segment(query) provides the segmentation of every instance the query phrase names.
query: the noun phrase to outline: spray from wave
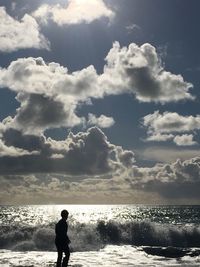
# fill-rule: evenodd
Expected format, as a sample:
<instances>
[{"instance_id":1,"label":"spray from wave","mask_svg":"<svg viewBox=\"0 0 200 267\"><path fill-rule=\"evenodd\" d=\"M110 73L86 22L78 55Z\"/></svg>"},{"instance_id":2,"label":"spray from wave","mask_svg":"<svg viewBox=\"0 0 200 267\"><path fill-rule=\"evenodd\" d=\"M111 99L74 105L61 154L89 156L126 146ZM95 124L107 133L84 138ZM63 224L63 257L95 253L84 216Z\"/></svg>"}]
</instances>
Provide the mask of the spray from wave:
<instances>
[{"instance_id":1,"label":"spray from wave","mask_svg":"<svg viewBox=\"0 0 200 267\"><path fill-rule=\"evenodd\" d=\"M143 246L162 246L166 247L168 246L188 248L189 247L200 247L200 226L191 225L183 226L164 224L158 224L150 222L133 222L121 223L113 221L99 221L95 224L87 224L75 222L69 226L69 236L72 242L71 246L73 251L86 251L97 250L108 244ZM55 238L54 227L55 224L51 223L51 224L33 227L17 225L13 226L2 226L0 230L0 249L9 249L17 251L32 251L36 250L55 251L54 238Z\"/></svg>"}]
</instances>

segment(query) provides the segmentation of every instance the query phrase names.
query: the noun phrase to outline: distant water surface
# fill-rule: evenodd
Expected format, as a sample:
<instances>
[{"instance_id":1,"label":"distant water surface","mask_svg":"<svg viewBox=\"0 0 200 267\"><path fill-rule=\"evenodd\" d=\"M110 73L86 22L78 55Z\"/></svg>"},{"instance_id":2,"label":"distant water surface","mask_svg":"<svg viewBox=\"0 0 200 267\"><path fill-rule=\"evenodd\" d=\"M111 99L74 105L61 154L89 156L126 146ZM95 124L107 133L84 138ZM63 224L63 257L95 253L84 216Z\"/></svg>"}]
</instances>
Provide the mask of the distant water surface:
<instances>
[{"instance_id":1,"label":"distant water surface","mask_svg":"<svg viewBox=\"0 0 200 267\"><path fill-rule=\"evenodd\" d=\"M108 220L123 221L125 222L130 221L147 221L159 223L184 224L200 224L200 205L190 206L168 206L160 205L156 206L132 205L26 205L22 206L0 206L0 223L3 225L8 225L17 223L27 225L47 224L55 221L59 219L61 209L67 209L70 213L69 221L71 220L83 223L95 223L99 220L103 220L108 221Z\"/></svg>"}]
</instances>

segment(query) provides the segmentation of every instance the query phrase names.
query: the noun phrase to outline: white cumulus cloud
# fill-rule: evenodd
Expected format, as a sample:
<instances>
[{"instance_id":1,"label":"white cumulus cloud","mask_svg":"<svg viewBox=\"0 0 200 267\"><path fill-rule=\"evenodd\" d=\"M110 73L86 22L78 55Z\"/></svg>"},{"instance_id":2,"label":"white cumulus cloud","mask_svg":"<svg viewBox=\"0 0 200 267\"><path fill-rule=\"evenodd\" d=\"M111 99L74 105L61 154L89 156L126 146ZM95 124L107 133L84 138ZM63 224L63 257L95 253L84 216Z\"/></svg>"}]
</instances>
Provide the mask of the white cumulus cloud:
<instances>
[{"instance_id":1,"label":"white cumulus cloud","mask_svg":"<svg viewBox=\"0 0 200 267\"><path fill-rule=\"evenodd\" d=\"M175 112L165 112L162 114L158 112L160 111L155 111L154 113L146 115L143 119L143 126L148 127L148 131L151 132L162 133L181 132L185 132L200 129L200 115L192 116L182 116Z\"/></svg>"},{"instance_id":2,"label":"white cumulus cloud","mask_svg":"<svg viewBox=\"0 0 200 267\"><path fill-rule=\"evenodd\" d=\"M40 31L40 28L38 24L35 19L31 16L27 14L26 13L20 21L19 21L7 14L6 10L4 7L0 7L0 51L3 52L10 52L22 49L30 48L45 49L49 50L50 48L50 44L49 42Z\"/></svg>"},{"instance_id":3,"label":"white cumulus cloud","mask_svg":"<svg viewBox=\"0 0 200 267\"><path fill-rule=\"evenodd\" d=\"M13 121L17 124L18 129L24 128L27 132L38 131L62 126L71 127L85 123L85 118L81 118L77 116L76 111L79 104L87 103L94 98L100 99L108 95L130 94L135 96L139 101L148 102L174 102L184 99L195 99L189 92L189 88L193 85L184 81L182 76L169 73L165 71L161 65L161 60L158 56L154 47L149 44L145 44L140 47L133 43L126 47L122 47L116 42L107 55L103 73L98 74L94 66L91 65L80 70L70 73L67 68L62 66L58 63L52 62L48 63L42 58L19 58L11 63L7 68L0 69L0 87L3 88L7 87L17 93L17 99L21 104ZM144 125L154 132L154 134L163 133L171 133L162 127L158 130L156 129L158 122L165 120L157 113L148 115L144 119ZM99 125L101 127L107 127L113 124L113 119L104 117L96 118L90 115L91 123ZM164 114L164 117L174 117L179 116L175 114ZM160 138L169 140L172 136L156 136ZM148 121L154 121L150 127ZM34 112L30 111L34 105ZM163 77L169 77L164 81ZM199 121L197 117L194 121ZM174 128L176 128L177 121Z\"/></svg>"},{"instance_id":4,"label":"white cumulus cloud","mask_svg":"<svg viewBox=\"0 0 200 267\"><path fill-rule=\"evenodd\" d=\"M114 125L115 123L114 119L112 117L108 117L104 115L100 115L99 117L96 117L96 115L89 113L88 116L88 125L95 125L101 128L108 128Z\"/></svg>"},{"instance_id":5,"label":"white cumulus cloud","mask_svg":"<svg viewBox=\"0 0 200 267\"><path fill-rule=\"evenodd\" d=\"M194 136L191 134L182 134L184 135L179 135L175 136L173 140L175 144L176 143L179 146L189 146L197 144L197 142L193 140Z\"/></svg>"},{"instance_id":6,"label":"white cumulus cloud","mask_svg":"<svg viewBox=\"0 0 200 267\"><path fill-rule=\"evenodd\" d=\"M163 103L170 102L176 102L185 99L194 99L194 97L190 94L189 89L193 87L192 83L185 82L181 75L177 75L165 70L154 46L147 43L140 46L132 42L128 47L123 47L121 48L119 43L116 41L106 57L107 64L104 69L104 74L101 76L103 83L107 83L107 93L117 94L125 92L128 92L135 95L138 100L142 102L159 102Z\"/></svg>"},{"instance_id":7,"label":"white cumulus cloud","mask_svg":"<svg viewBox=\"0 0 200 267\"><path fill-rule=\"evenodd\" d=\"M156 133L156 134L148 136L145 140L146 141L156 141L161 142L173 139L174 135L172 134L164 134Z\"/></svg>"},{"instance_id":8,"label":"white cumulus cloud","mask_svg":"<svg viewBox=\"0 0 200 267\"><path fill-rule=\"evenodd\" d=\"M131 184L132 188L154 192L158 193L166 198L172 199L187 198L185 199L194 198L199 198L200 180L200 158L196 157L188 160L182 161L178 159L174 162L170 164L156 164L155 166L148 168L136 167L138 166L133 167L127 179Z\"/></svg>"},{"instance_id":9,"label":"white cumulus cloud","mask_svg":"<svg viewBox=\"0 0 200 267\"><path fill-rule=\"evenodd\" d=\"M33 16L38 19L44 23L47 23L48 19L53 21L59 25L67 25L85 23L90 23L94 21L103 17L108 18L110 21L114 16L114 12L108 7L106 5L103 0L69 0L67 6L65 7L61 6L60 4L52 5L45 4L41 6L34 12L33 11Z\"/></svg>"},{"instance_id":10,"label":"white cumulus cloud","mask_svg":"<svg viewBox=\"0 0 200 267\"><path fill-rule=\"evenodd\" d=\"M184 99L193 99L194 97L189 93L189 89L192 85L184 81L182 76L169 73L164 70L161 66L160 60L154 47L149 44L145 44L140 47L133 43L126 47L121 47L116 41L106 57L106 63L102 74L97 74L96 69L92 65L81 70L69 73L66 67L54 62L47 63L41 58L20 58L10 63L9 67L0 70L0 87L7 87L17 92L21 91L29 93L37 93L49 95L66 95L70 98L75 98L82 101L91 98L101 98L107 95L115 95L127 93L134 94L139 101L148 102L175 102ZM163 76L168 77L167 80L163 80Z\"/></svg>"},{"instance_id":11,"label":"white cumulus cloud","mask_svg":"<svg viewBox=\"0 0 200 267\"><path fill-rule=\"evenodd\" d=\"M157 111L154 112L154 113L146 115L143 119L142 124L147 130L147 135L146 141L162 141L173 140L177 145L181 146L193 145L197 144L193 139L193 134L188 134L190 132L192 132L196 130L200 130L200 115L192 116L193 115L187 116L183 116L175 112L169 112L167 111L162 114ZM177 133L188 133L187 134L177 135Z\"/></svg>"}]
</instances>

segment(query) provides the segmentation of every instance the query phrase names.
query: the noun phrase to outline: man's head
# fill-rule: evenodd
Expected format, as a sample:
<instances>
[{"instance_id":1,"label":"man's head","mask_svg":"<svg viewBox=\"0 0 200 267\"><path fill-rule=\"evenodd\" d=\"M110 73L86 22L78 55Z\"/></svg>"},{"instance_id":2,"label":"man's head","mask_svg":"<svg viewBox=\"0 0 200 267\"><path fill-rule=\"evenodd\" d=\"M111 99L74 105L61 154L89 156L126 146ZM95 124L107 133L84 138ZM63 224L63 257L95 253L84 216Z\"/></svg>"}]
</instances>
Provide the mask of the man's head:
<instances>
[{"instance_id":1,"label":"man's head","mask_svg":"<svg viewBox=\"0 0 200 267\"><path fill-rule=\"evenodd\" d=\"M62 209L61 214L62 219L67 220L69 212L67 210L63 210Z\"/></svg>"}]
</instances>

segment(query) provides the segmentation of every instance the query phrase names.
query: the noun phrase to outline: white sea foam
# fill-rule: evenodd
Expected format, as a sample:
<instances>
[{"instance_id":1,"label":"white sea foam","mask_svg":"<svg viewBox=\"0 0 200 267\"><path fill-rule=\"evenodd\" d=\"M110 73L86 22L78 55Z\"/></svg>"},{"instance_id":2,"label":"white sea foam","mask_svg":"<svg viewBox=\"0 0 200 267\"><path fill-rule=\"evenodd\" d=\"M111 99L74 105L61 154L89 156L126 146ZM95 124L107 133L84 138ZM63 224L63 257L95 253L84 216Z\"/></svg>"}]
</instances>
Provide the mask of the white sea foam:
<instances>
[{"instance_id":1,"label":"white sea foam","mask_svg":"<svg viewBox=\"0 0 200 267\"><path fill-rule=\"evenodd\" d=\"M164 258L159 256L155 256L149 255L145 253L142 247L122 246L109 245L102 249L98 251L76 252L72 253L69 264L75 267L81 266L88 267L96 267L100 266L105 267L110 267L114 266L119 267L135 267L139 266L158 267L162 266L175 267L195 267L200 266L200 257L190 258L192 257L185 257L176 259ZM15 252L7 250L0 250L0 267L54 267L56 259L56 252Z\"/></svg>"}]
</instances>

